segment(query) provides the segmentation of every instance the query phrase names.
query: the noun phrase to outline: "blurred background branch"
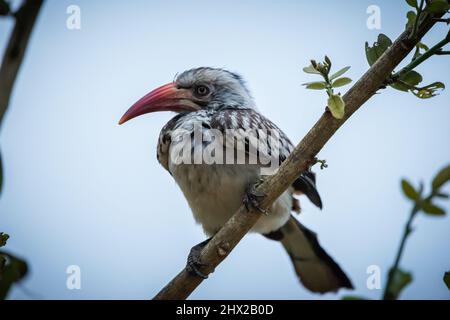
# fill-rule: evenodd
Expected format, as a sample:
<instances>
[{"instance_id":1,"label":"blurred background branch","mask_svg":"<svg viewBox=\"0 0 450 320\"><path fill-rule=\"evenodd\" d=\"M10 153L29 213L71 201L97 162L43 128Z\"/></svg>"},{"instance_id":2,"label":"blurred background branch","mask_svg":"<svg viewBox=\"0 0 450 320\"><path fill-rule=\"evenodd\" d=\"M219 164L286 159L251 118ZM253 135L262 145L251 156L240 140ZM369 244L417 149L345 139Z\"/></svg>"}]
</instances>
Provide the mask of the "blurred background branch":
<instances>
[{"instance_id":1,"label":"blurred background branch","mask_svg":"<svg viewBox=\"0 0 450 320\"><path fill-rule=\"evenodd\" d=\"M450 165L447 165L436 174L430 185L430 193L427 195L424 194L424 185L422 181L417 189L407 179L402 179L401 184L402 191L407 198L412 201L413 205L407 221L401 238L400 243L393 265L389 268L388 277L383 292L382 299L387 300L394 300L398 299L405 288L413 282L413 273L400 268L400 262L404 253L406 242L414 230L412 226L415 217L421 212L427 216L442 217L446 215L446 210L435 203L440 199L448 199L449 195L445 193L442 189L445 184L450 181ZM344 296L342 300L365 300L368 298L361 296ZM443 279L446 285L450 288L450 273L446 272Z\"/></svg>"},{"instance_id":2,"label":"blurred background branch","mask_svg":"<svg viewBox=\"0 0 450 320\"><path fill-rule=\"evenodd\" d=\"M4 16L15 20L15 24L5 51L3 57L0 69L0 129L3 122L4 116L8 108L15 82L23 60L35 22L43 2L43 0L24 0L18 10L13 13L9 2L4 0L0 0L0 16ZM28 268L26 262L10 253L0 250L0 299L5 299L12 284L21 280L27 273ZM0 153L0 196L3 186L3 166ZM1 240L0 248L5 246L9 235L0 232Z\"/></svg>"},{"instance_id":3,"label":"blurred background branch","mask_svg":"<svg viewBox=\"0 0 450 320\"><path fill-rule=\"evenodd\" d=\"M43 0L24 0L21 6L16 12L12 12L8 1L0 0L0 8L1 15L8 17L13 17L15 20L15 24L3 57L0 69L0 129L2 124L4 116L7 110L14 85L16 79L22 63L36 19L41 7ZM0 192L3 185L3 176L2 163L0 154Z\"/></svg>"},{"instance_id":4,"label":"blurred background branch","mask_svg":"<svg viewBox=\"0 0 450 320\"><path fill-rule=\"evenodd\" d=\"M448 199L449 195L442 192L441 187L450 180L450 166L446 166L436 175L431 184L431 190L429 195L424 195L424 186L422 182L417 190L414 186L404 178L401 183L403 192L405 196L413 202L413 206L405 227L397 254L393 265L389 271L388 276L383 295L383 299L393 300L398 298L401 292L412 280L412 273L402 270L399 266L405 247L407 239L411 234L413 230L412 225L414 219L420 211L429 216L443 216L446 214L445 209L438 206L435 202L438 199Z\"/></svg>"}]
</instances>

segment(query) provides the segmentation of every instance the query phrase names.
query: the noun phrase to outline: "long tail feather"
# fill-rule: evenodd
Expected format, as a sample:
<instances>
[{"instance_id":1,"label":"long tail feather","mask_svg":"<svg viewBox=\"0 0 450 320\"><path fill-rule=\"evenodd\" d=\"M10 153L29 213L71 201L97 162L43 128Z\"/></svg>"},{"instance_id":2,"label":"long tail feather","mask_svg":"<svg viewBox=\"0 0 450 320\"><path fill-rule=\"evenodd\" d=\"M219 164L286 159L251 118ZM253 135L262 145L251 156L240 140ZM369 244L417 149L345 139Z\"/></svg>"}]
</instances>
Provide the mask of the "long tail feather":
<instances>
[{"instance_id":1,"label":"long tail feather","mask_svg":"<svg viewBox=\"0 0 450 320\"><path fill-rule=\"evenodd\" d=\"M299 222L292 216L280 230L264 236L272 239L280 241L283 245L290 257L297 275L302 284L308 289L318 293L335 292L342 288L353 289L352 283L340 267L326 252L320 245L318 241L317 236L314 232L308 229Z\"/></svg>"}]
</instances>

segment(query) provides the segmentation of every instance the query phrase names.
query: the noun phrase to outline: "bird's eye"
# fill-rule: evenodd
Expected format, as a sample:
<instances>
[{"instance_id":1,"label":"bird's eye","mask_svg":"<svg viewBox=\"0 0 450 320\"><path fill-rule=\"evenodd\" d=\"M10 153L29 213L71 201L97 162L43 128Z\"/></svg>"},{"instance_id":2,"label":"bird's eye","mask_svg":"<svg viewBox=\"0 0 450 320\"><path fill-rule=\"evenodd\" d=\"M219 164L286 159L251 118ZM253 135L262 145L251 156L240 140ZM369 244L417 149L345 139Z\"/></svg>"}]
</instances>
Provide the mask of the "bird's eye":
<instances>
[{"instance_id":1,"label":"bird's eye","mask_svg":"<svg viewBox=\"0 0 450 320\"><path fill-rule=\"evenodd\" d=\"M208 87L204 85L199 85L195 87L195 94L198 96L203 97L209 94L210 91Z\"/></svg>"}]
</instances>

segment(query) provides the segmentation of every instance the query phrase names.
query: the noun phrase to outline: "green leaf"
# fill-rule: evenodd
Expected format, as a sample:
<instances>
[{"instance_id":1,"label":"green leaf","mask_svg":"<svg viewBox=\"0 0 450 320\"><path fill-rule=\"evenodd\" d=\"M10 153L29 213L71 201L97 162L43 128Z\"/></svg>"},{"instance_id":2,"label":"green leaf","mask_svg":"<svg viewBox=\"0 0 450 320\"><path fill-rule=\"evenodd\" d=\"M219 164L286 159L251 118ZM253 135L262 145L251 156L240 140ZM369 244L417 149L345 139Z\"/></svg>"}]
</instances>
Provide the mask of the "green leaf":
<instances>
[{"instance_id":1,"label":"green leaf","mask_svg":"<svg viewBox=\"0 0 450 320\"><path fill-rule=\"evenodd\" d=\"M412 274L409 272L404 271L398 268L398 269L390 271L391 282L389 288L387 289L388 295L390 299L397 299L400 295L400 294L405 287L412 282Z\"/></svg>"},{"instance_id":2,"label":"green leaf","mask_svg":"<svg viewBox=\"0 0 450 320\"><path fill-rule=\"evenodd\" d=\"M433 97L437 95L439 90L441 90L445 89L445 87L444 83L440 82L435 82L431 84L421 88L416 88L411 92L419 98L424 99L432 98Z\"/></svg>"},{"instance_id":3,"label":"green leaf","mask_svg":"<svg viewBox=\"0 0 450 320\"><path fill-rule=\"evenodd\" d=\"M421 208L423 212L430 215L441 216L445 215L445 210L435 205L429 201L427 201L421 204Z\"/></svg>"},{"instance_id":4,"label":"green leaf","mask_svg":"<svg viewBox=\"0 0 450 320\"><path fill-rule=\"evenodd\" d=\"M406 28L408 28L413 27L417 16L415 12L413 11L408 11L406 17L407 15L407 19Z\"/></svg>"},{"instance_id":5,"label":"green leaf","mask_svg":"<svg viewBox=\"0 0 450 320\"><path fill-rule=\"evenodd\" d=\"M351 79L346 77L341 77L343 78L339 78L332 82L332 87L336 88L339 87L344 86L352 82L352 80Z\"/></svg>"},{"instance_id":6,"label":"green leaf","mask_svg":"<svg viewBox=\"0 0 450 320\"><path fill-rule=\"evenodd\" d=\"M350 66L347 66L343 68L338 71L331 76L329 77L330 81L335 79L339 77L345 73L350 69Z\"/></svg>"},{"instance_id":7,"label":"green leaf","mask_svg":"<svg viewBox=\"0 0 450 320\"><path fill-rule=\"evenodd\" d=\"M391 84L389 85L393 88L400 91L408 92L410 90L415 89L409 85L405 83L403 83L399 81L398 81Z\"/></svg>"},{"instance_id":8,"label":"green leaf","mask_svg":"<svg viewBox=\"0 0 450 320\"><path fill-rule=\"evenodd\" d=\"M450 271L447 272L446 271L443 278L444 282L449 290L450 290Z\"/></svg>"},{"instance_id":9,"label":"green leaf","mask_svg":"<svg viewBox=\"0 0 450 320\"><path fill-rule=\"evenodd\" d=\"M423 43L422 42L418 42L416 45L416 49L413 56L412 61L413 61L420 57L423 53L420 51L423 50L425 52L429 50L429 47Z\"/></svg>"},{"instance_id":10,"label":"green leaf","mask_svg":"<svg viewBox=\"0 0 450 320\"><path fill-rule=\"evenodd\" d=\"M368 42L365 42L365 48L366 58L368 62L369 66L371 66L375 63L378 58L377 54L376 56L376 52L373 48L369 46Z\"/></svg>"},{"instance_id":11,"label":"green leaf","mask_svg":"<svg viewBox=\"0 0 450 320\"><path fill-rule=\"evenodd\" d=\"M315 69L312 65L310 65L308 66L303 68L303 70L305 73L314 74L320 74L320 72Z\"/></svg>"},{"instance_id":12,"label":"green leaf","mask_svg":"<svg viewBox=\"0 0 450 320\"><path fill-rule=\"evenodd\" d=\"M441 82L435 82L431 84L423 88L431 89L429 88L438 89L445 89L445 84Z\"/></svg>"},{"instance_id":13,"label":"green leaf","mask_svg":"<svg viewBox=\"0 0 450 320\"><path fill-rule=\"evenodd\" d=\"M421 49L425 50L423 51L428 51L429 49L429 47L423 43L421 42L419 42L415 45Z\"/></svg>"},{"instance_id":14,"label":"green leaf","mask_svg":"<svg viewBox=\"0 0 450 320\"><path fill-rule=\"evenodd\" d=\"M344 296L340 299L343 300L369 300L368 298L360 296L346 295L348 296Z\"/></svg>"},{"instance_id":15,"label":"green leaf","mask_svg":"<svg viewBox=\"0 0 450 320\"><path fill-rule=\"evenodd\" d=\"M0 232L0 247L2 247L6 245L8 238L9 240L9 235L2 232Z\"/></svg>"},{"instance_id":16,"label":"green leaf","mask_svg":"<svg viewBox=\"0 0 450 320\"><path fill-rule=\"evenodd\" d=\"M402 179L401 184L402 190L406 197L414 201L418 201L420 199L420 195L414 188L406 179Z\"/></svg>"},{"instance_id":17,"label":"green leaf","mask_svg":"<svg viewBox=\"0 0 450 320\"><path fill-rule=\"evenodd\" d=\"M408 72L407 72L397 79L398 80L390 85L390 86L395 89L407 92L408 91L414 89L422 80L423 79L421 75L417 72L413 70L412 70Z\"/></svg>"},{"instance_id":18,"label":"green leaf","mask_svg":"<svg viewBox=\"0 0 450 320\"><path fill-rule=\"evenodd\" d=\"M413 70L411 70L399 78L399 79L408 84L412 86L415 86L422 82L423 79L421 75L417 72Z\"/></svg>"},{"instance_id":19,"label":"green leaf","mask_svg":"<svg viewBox=\"0 0 450 320\"><path fill-rule=\"evenodd\" d=\"M417 0L406 0L407 4L412 7L417 8L418 8L418 5Z\"/></svg>"},{"instance_id":20,"label":"green leaf","mask_svg":"<svg viewBox=\"0 0 450 320\"><path fill-rule=\"evenodd\" d=\"M377 42L378 43L380 47L384 49L383 52L389 47L392 45L392 42L390 38L384 34L380 33L378 37Z\"/></svg>"},{"instance_id":21,"label":"green leaf","mask_svg":"<svg viewBox=\"0 0 450 320\"><path fill-rule=\"evenodd\" d=\"M366 57L369 64L371 66L375 63L388 48L392 45L392 41L387 36L383 34L379 34L378 37L377 42L374 43L372 47L369 46L367 42L366 42L365 46L366 52Z\"/></svg>"},{"instance_id":22,"label":"green leaf","mask_svg":"<svg viewBox=\"0 0 450 320\"><path fill-rule=\"evenodd\" d=\"M6 263L3 267L1 271L0 286L0 301L5 299L10 288L14 283L18 282L23 279L26 275L28 271L28 267L25 261L21 259L10 254L5 253L0 251L0 256L6 256Z\"/></svg>"},{"instance_id":23,"label":"green leaf","mask_svg":"<svg viewBox=\"0 0 450 320\"><path fill-rule=\"evenodd\" d=\"M448 0L434 0L433 2L426 6L425 10L430 13L435 13L444 12L450 9L450 4L446 1Z\"/></svg>"},{"instance_id":24,"label":"green leaf","mask_svg":"<svg viewBox=\"0 0 450 320\"><path fill-rule=\"evenodd\" d=\"M307 89L322 90L326 88L327 84L326 82L309 82L307 83L303 83L302 85L306 86Z\"/></svg>"},{"instance_id":25,"label":"green leaf","mask_svg":"<svg viewBox=\"0 0 450 320\"><path fill-rule=\"evenodd\" d=\"M328 75L329 71L329 69L328 65L327 65L323 63L318 63L316 68L319 73L324 76L324 75Z\"/></svg>"},{"instance_id":26,"label":"green leaf","mask_svg":"<svg viewBox=\"0 0 450 320\"><path fill-rule=\"evenodd\" d=\"M345 104L341 96L336 94L332 94L328 99L328 107L334 118L338 119L342 119L345 113Z\"/></svg>"},{"instance_id":27,"label":"green leaf","mask_svg":"<svg viewBox=\"0 0 450 320\"><path fill-rule=\"evenodd\" d=\"M439 171L435 177L432 182L432 186L433 190L437 190L443 185L450 180L450 164Z\"/></svg>"}]
</instances>

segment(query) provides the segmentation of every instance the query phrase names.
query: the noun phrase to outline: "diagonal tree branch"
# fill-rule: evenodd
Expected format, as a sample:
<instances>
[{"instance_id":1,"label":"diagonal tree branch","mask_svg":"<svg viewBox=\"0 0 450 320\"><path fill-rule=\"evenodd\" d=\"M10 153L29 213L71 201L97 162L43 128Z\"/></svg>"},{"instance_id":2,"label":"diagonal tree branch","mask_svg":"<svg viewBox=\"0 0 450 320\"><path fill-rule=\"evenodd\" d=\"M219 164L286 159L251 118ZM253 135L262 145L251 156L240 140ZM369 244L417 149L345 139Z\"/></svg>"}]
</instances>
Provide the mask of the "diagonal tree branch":
<instances>
[{"instance_id":1,"label":"diagonal tree branch","mask_svg":"<svg viewBox=\"0 0 450 320\"><path fill-rule=\"evenodd\" d=\"M391 74L396 66L411 52L415 45L431 28L436 22L435 18L440 18L443 14L427 15L417 27L417 36L413 40L408 36L412 33L410 29L403 32L392 45L353 86L343 97L346 105L345 115L342 120L334 119L330 112L325 112L290 155L287 160L283 162L277 173L269 177L257 187L257 192L266 195L259 204L263 209L267 209L293 182L293 181L313 163L316 156L323 147L335 133L369 98L373 96ZM205 275L213 272L215 267L221 263L258 220L260 213L253 210L248 212L243 204L239 209L202 250L200 258L205 265L201 270ZM204 279L191 274L184 268L180 273L157 294L153 299L186 299Z\"/></svg>"}]
</instances>

